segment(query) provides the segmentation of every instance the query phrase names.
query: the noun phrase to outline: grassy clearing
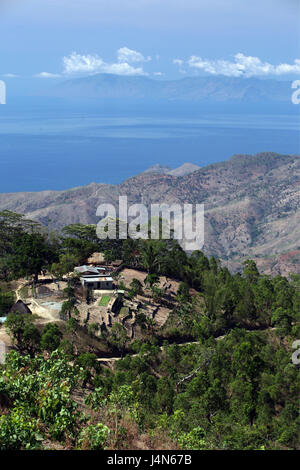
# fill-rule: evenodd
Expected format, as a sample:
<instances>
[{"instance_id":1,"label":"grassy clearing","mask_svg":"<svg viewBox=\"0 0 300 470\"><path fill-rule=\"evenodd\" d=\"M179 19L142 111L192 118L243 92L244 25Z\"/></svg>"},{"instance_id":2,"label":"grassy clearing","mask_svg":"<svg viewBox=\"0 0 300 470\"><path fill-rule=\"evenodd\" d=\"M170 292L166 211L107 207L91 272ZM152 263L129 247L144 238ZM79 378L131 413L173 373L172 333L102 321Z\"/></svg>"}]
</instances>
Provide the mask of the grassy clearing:
<instances>
[{"instance_id":1,"label":"grassy clearing","mask_svg":"<svg viewBox=\"0 0 300 470\"><path fill-rule=\"evenodd\" d=\"M99 302L99 306L105 306L103 307L107 306L111 298L111 296L107 295L103 295L100 300Z\"/></svg>"},{"instance_id":2,"label":"grassy clearing","mask_svg":"<svg viewBox=\"0 0 300 470\"><path fill-rule=\"evenodd\" d=\"M129 308L127 307L123 307L120 309L119 316L123 318L123 317L127 316L129 312Z\"/></svg>"}]
</instances>

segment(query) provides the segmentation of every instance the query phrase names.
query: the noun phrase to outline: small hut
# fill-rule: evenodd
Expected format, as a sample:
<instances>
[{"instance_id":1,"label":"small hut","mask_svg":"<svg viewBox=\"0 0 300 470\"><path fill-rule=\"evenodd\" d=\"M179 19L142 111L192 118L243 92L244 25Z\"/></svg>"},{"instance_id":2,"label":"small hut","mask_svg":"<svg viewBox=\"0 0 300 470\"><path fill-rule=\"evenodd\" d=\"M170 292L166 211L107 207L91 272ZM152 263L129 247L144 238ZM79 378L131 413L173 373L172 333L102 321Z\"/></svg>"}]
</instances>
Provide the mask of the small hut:
<instances>
[{"instance_id":1,"label":"small hut","mask_svg":"<svg viewBox=\"0 0 300 470\"><path fill-rule=\"evenodd\" d=\"M10 311L10 313L20 314L24 315L28 314L32 314L31 310L29 308L22 300L18 300L13 306Z\"/></svg>"},{"instance_id":2,"label":"small hut","mask_svg":"<svg viewBox=\"0 0 300 470\"><path fill-rule=\"evenodd\" d=\"M107 263L105 260L105 256L103 252L95 252L88 258L87 263L89 265L94 266L103 265L107 265Z\"/></svg>"}]
</instances>

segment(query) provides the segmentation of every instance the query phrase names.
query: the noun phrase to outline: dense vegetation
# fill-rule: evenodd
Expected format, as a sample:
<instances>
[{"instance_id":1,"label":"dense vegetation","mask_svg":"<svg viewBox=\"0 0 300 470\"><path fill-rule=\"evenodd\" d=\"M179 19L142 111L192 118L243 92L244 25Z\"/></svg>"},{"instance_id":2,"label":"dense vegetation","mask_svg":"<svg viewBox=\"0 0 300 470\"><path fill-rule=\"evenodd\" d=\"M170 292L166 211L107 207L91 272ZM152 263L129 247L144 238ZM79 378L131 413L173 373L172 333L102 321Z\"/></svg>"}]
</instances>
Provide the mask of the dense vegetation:
<instances>
[{"instance_id":1,"label":"dense vegetation","mask_svg":"<svg viewBox=\"0 0 300 470\"><path fill-rule=\"evenodd\" d=\"M180 281L176 305L164 326L159 328L141 315L139 319L142 334L138 340L131 341L122 323L115 323L110 331L103 331L99 340L123 358L116 362L114 370L99 365L96 354L76 349L76 337L80 328L76 316L75 280L69 282L64 305L64 329L54 323L38 328L31 317L9 314L5 326L15 344L15 350L10 352L0 370L0 449L74 448L91 449L177 448L184 449L299 449L299 367L291 361L293 341L299 338L300 276L291 274L290 280L280 276L272 278L260 274L252 260L246 260L242 273L232 274L214 258L208 259L201 251L186 255L175 240L142 241L138 240L99 241L94 226L73 225L65 228L62 234L47 233L39 226L15 214L5 212L0 214L0 317L8 314L14 298L10 283L21 277L28 277L35 284L41 271L60 279L94 251L104 251L106 259L123 259L126 265L145 269L149 273L145 281L155 300L166 301L156 282L161 274ZM135 279L125 295L133 299L145 287Z\"/></svg>"}]
</instances>

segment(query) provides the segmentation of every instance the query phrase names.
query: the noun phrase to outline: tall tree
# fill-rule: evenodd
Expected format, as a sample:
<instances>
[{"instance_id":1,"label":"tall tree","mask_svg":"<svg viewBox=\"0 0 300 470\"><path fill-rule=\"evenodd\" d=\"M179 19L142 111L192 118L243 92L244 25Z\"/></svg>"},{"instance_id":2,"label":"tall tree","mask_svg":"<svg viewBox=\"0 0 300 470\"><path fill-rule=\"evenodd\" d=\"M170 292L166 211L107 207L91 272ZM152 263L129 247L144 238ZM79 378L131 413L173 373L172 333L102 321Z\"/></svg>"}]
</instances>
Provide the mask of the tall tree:
<instances>
[{"instance_id":1,"label":"tall tree","mask_svg":"<svg viewBox=\"0 0 300 470\"><path fill-rule=\"evenodd\" d=\"M48 241L45 235L38 233L22 233L19 237L15 238L12 243L12 253L9 258L9 265L12 272L15 277L26 277L33 276L35 283L38 279L38 275L42 272L41 271L48 268L52 262L56 260L56 255L55 251Z\"/></svg>"}]
</instances>

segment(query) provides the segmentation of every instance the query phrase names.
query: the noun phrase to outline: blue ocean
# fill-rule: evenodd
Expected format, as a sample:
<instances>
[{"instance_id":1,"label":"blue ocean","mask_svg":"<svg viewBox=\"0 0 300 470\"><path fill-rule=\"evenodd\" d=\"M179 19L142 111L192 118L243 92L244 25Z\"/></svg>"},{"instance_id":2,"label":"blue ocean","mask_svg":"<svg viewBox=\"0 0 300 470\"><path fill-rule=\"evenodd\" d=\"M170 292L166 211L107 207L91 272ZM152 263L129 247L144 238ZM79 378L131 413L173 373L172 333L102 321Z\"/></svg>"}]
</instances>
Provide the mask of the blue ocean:
<instances>
[{"instance_id":1,"label":"blue ocean","mask_svg":"<svg viewBox=\"0 0 300 470\"><path fill-rule=\"evenodd\" d=\"M92 182L116 184L147 169L151 165L158 163L175 168L188 161L202 166L226 160L235 154L252 154L265 151L270 151L285 154L299 154L299 116L294 113L267 114L259 113L213 112L204 109L191 113L158 109L145 112L141 109L128 109L117 111L97 107L65 106L33 106L1 105L0 110L0 189L1 193L24 191L59 190L84 185Z\"/></svg>"}]
</instances>

